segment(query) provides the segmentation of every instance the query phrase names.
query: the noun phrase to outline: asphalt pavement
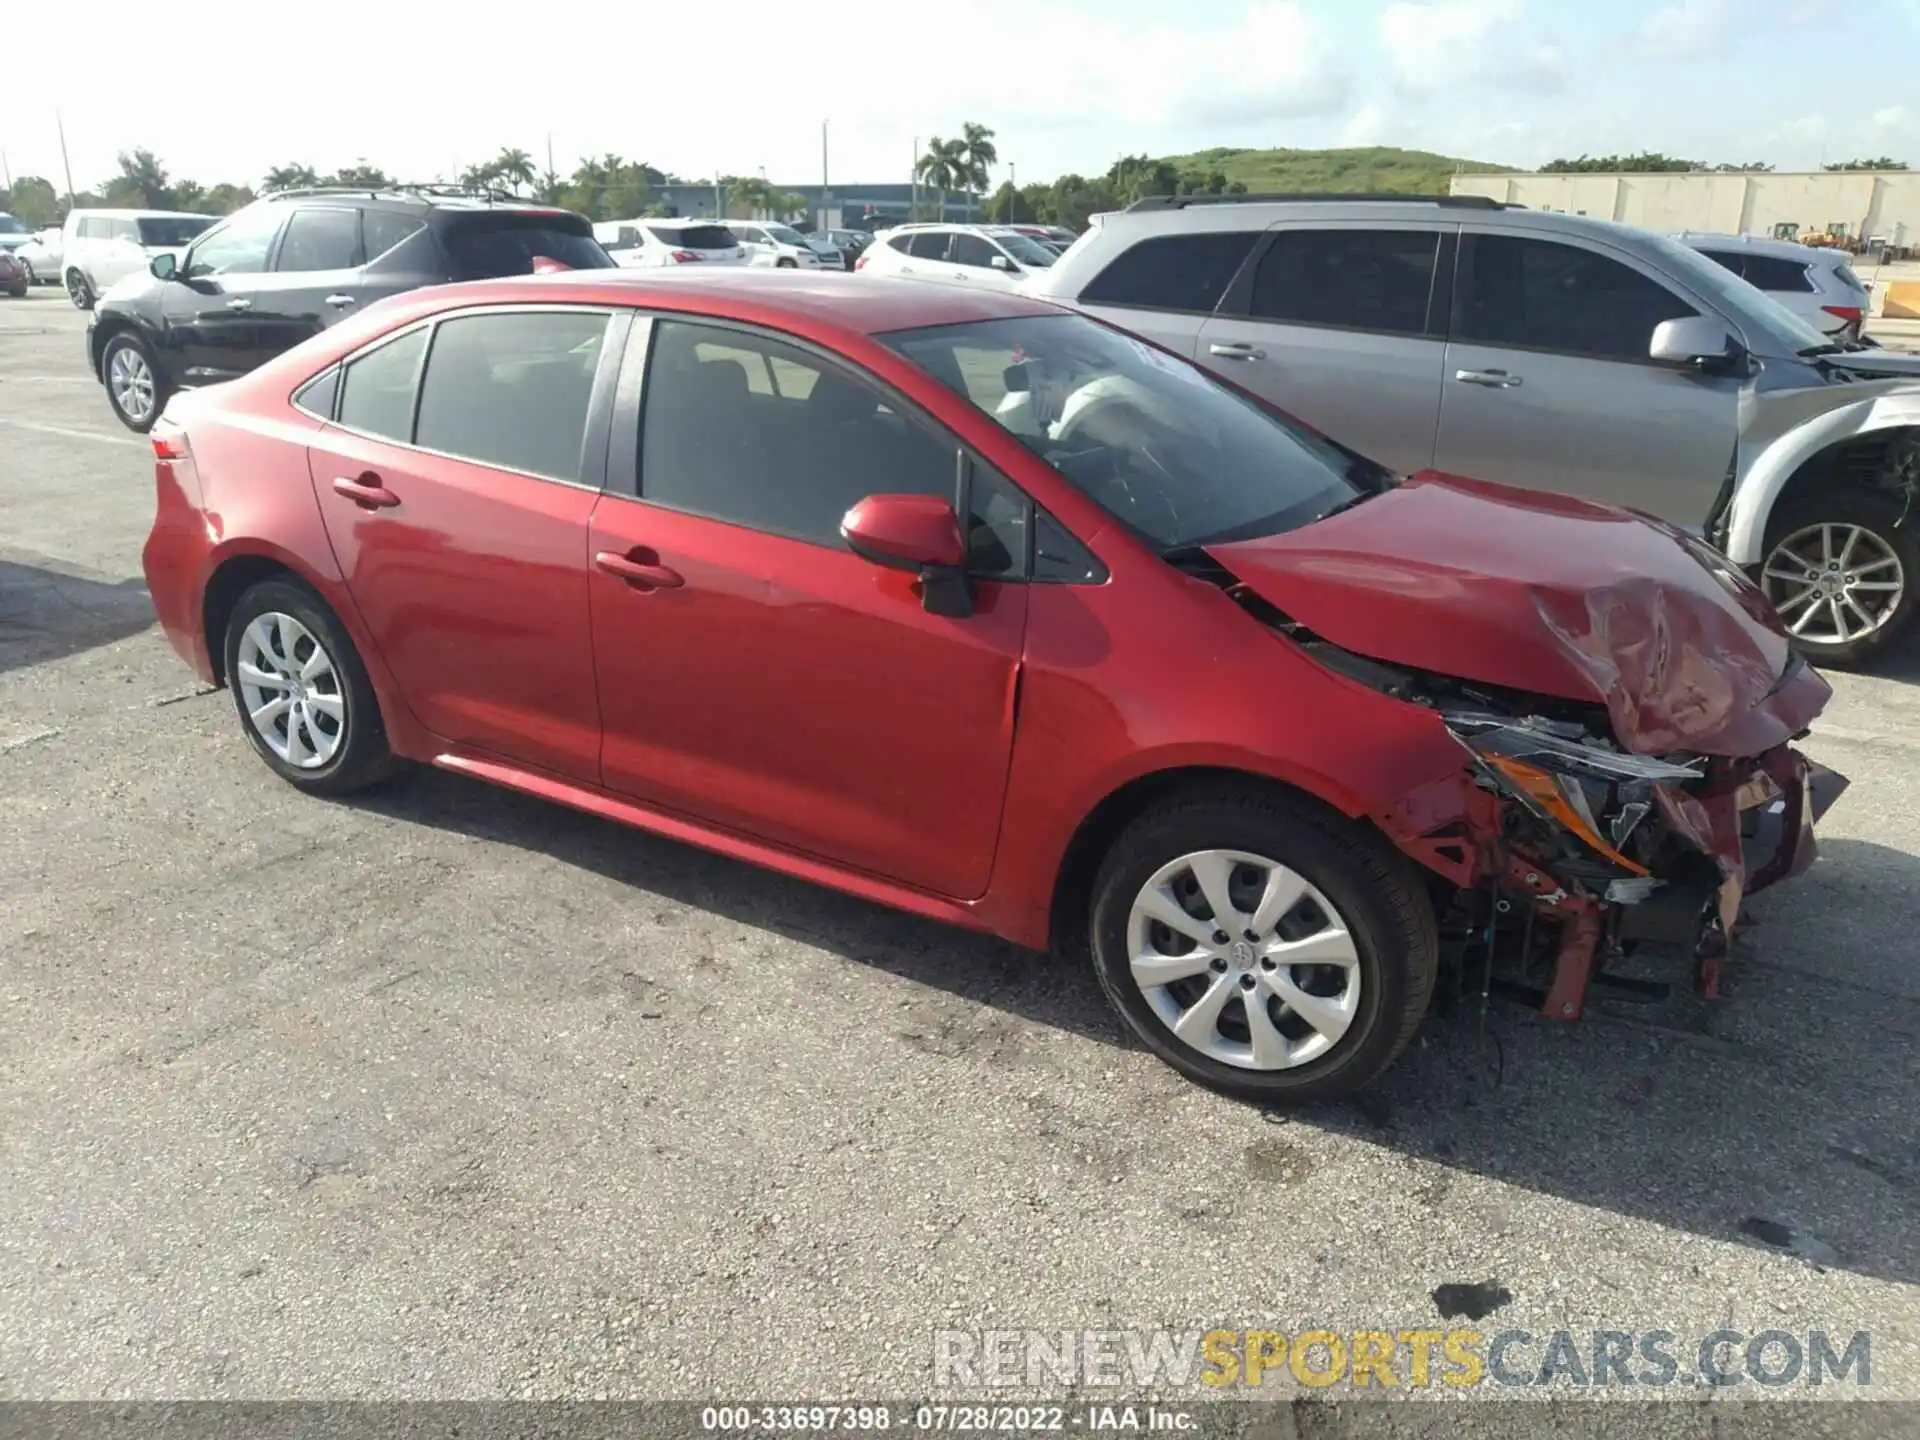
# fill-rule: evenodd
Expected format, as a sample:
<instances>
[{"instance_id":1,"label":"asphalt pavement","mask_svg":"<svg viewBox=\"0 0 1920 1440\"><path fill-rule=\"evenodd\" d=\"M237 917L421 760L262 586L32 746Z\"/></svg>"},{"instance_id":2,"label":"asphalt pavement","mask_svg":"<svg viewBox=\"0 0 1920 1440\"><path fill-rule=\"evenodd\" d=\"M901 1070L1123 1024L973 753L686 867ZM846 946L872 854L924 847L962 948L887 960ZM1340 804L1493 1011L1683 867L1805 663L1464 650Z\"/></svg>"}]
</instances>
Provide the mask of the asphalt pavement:
<instances>
[{"instance_id":1,"label":"asphalt pavement","mask_svg":"<svg viewBox=\"0 0 1920 1440\"><path fill-rule=\"evenodd\" d=\"M83 316L47 291L0 308L0 1399L232 1397L850 1398L928 1393L936 1328L1397 1330L1439 1326L1441 1286L1487 1297L1478 1329L1871 1333L1873 1395L1920 1399L1920 653L1911 647L1880 676L1833 676L1837 697L1806 748L1851 777L1809 876L1757 900L1719 1001L1606 1006L1570 1027L1505 1009L1433 1019L1388 1079L1356 1102L1283 1118L1201 1092L1124 1039L1085 963L1036 956L435 771L349 804L302 798L253 759L224 693L204 693L154 630L138 562L153 503L148 447L119 428L83 365Z\"/></svg>"}]
</instances>

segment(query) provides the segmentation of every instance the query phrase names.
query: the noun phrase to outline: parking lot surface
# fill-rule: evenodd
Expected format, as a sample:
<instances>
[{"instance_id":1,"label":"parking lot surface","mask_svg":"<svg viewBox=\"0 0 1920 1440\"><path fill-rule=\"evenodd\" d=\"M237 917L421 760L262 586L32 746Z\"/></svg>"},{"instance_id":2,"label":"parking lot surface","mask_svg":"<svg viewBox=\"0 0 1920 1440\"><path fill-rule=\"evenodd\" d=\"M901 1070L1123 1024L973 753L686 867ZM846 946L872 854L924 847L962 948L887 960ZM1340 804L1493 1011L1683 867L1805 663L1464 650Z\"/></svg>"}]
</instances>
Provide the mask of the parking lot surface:
<instances>
[{"instance_id":1,"label":"parking lot surface","mask_svg":"<svg viewBox=\"0 0 1920 1440\"><path fill-rule=\"evenodd\" d=\"M1510 1295L1478 1328L1871 1332L1873 1395L1920 1397L1920 655L1910 648L1882 676L1833 676L1837 697L1806 748L1854 782L1828 819L1816 869L1756 902L1719 1004L1604 1005L1572 1027L1472 1005L1430 1022L1396 1070L1357 1103L1281 1118L1199 1091L1123 1038L1085 963L1035 956L435 771L350 804L304 799L254 760L223 693L203 693L152 626L138 561L153 505L148 446L117 426L83 365L83 315L42 291L0 310L0 1397L845 1397L925 1394L936 1327L1386 1329L1438 1326L1437 1287L1482 1284Z\"/></svg>"}]
</instances>

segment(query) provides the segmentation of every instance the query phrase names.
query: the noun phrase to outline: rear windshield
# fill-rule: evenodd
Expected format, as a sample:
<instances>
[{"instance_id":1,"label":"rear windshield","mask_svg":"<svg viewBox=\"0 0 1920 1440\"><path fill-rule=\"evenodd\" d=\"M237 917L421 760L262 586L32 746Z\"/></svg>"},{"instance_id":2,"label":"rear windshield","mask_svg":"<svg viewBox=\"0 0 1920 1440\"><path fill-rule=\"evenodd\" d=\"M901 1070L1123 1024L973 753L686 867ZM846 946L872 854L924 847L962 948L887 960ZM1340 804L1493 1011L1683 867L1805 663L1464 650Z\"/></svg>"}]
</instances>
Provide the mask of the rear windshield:
<instances>
[{"instance_id":1,"label":"rear windshield","mask_svg":"<svg viewBox=\"0 0 1920 1440\"><path fill-rule=\"evenodd\" d=\"M706 250L736 248L741 242L727 227L716 225L692 225L679 227L662 226L650 227L654 235L666 244L680 248Z\"/></svg>"},{"instance_id":2,"label":"rear windshield","mask_svg":"<svg viewBox=\"0 0 1920 1440\"><path fill-rule=\"evenodd\" d=\"M803 247L807 244L806 237L790 227L782 225L766 225L766 232L775 240L784 244Z\"/></svg>"},{"instance_id":3,"label":"rear windshield","mask_svg":"<svg viewBox=\"0 0 1920 1440\"><path fill-rule=\"evenodd\" d=\"M459 218L444 235L455 280L470 280L532 274L535 259L548 258L574 269L611 268L616 264L580 221L572 224L554 217L488 214Z\"/></svg>"},{"instance_id":4,"label":"rear windshield","mask_svg":"<svg viewBox=\"0 0 1920 1440\"><path fill-rule=\"evenodd\" d=\"M180 217L151 217L138 219L136 223L141 244L146 247L167 248L183 247L214 223L213 217L184 216Z\"/></svg>"},{"instance_id":5,"label":"rear windshield","mask_svg":"<svg viewBox=\"0 0 1920 1440\"><path fill-rule=\"evenodd\" d=\"M1842 263L1835 267L1835 272L1846 285L1855 291L1863 294L1868 293L1867 288L1849 264Z\"/></svg>"}]
</instances>

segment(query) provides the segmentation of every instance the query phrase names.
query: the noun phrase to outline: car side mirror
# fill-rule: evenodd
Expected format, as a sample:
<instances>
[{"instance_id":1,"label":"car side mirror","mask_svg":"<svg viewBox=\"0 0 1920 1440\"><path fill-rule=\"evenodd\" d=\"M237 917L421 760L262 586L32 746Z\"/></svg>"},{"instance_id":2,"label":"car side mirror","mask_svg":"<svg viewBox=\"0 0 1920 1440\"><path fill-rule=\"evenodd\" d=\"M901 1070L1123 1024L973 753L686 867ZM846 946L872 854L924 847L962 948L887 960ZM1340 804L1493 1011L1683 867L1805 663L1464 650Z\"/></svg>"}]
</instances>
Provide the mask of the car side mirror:
<instances>
[{"instance_id":1,"label":"car side mirror","mask_svg":"<svg viewBox=\"0 0 1920 1440\"><path fill-rule=\"evenodd\" d=\"M178 268L178 261L176 256L170 253L162 253L152 257L149 264L150 273L156 278L163 281L173 279Z\"/></svg>"},{"instance_id":2,"label":"car side mirror","mask_svg":"<svg viewBox=\"0 0 1920 1440\"><path fill-rule=\"evenodd\" d=\"M1017 266L1008 256L997 254L991 258L991 264L993 268L1007 272L1017 272Z\"/></svg>"},{"instance_id":3,"label":"car side mirror","mask_svg":"<svg viewBox=\"0 0 1920 1440\"><path fill-rule=\"evenodd\" d=\"M1735 342L1723 322L1707 316L1691 316L1660 322L1653 331L1649 346L1649 357L1656 361L1677 364L1704 364L1727 359L1735 350Z\"/></svg>"},{"instance_id":4,"label":"car side mirror","mask_svg":"<svg viewBox=\"0 0 1920 1440\"><path fill-rule=\"evenodd\" d=\"M960 619L972 614L972 596L965 577L966 545L952 503L936 496L893 494L867 496L848 510L841 523L841 533L853 553L879 566L917 572L921 583L923 607L930 613Z\"/></svg>"}]
</instances>

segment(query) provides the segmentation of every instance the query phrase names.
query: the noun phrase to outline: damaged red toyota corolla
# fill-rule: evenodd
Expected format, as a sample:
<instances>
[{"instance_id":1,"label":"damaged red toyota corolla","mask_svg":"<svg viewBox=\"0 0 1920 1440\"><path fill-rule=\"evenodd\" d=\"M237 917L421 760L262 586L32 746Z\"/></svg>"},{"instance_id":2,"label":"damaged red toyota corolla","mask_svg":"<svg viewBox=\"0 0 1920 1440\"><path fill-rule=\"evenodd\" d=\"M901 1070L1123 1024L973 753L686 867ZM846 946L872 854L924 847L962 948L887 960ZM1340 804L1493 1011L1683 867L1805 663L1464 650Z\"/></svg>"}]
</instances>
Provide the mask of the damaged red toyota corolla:
<instances>
[{"instance_id":1,"label":"damaged red toyota corolla","mask_svg":"<svg viewBox=\"0 0 1920 1440\"><path fill-rule=\"evenodd\" d=\"M902 282L596 272L439 288L381 304L236 382L177 398L153 434L160 505L145 561L155 605L179 653L233 693L242 731L265 763L301 789L334 794L381 779L402 757L436 764L1032 947L1089 948L1105 990L1145 1043L1191 1077L1269 1102L1325 1097L1365 1084L1405 1047L1441 978L1520 993L1555 1017L1576 1015L1615 959L1642 941L1672 941L1710 992L1743 896L1810 863L1813 820L1844 784L1790 748L1829 697L1747 580L1687 536L1617 510L1431 474L1401 482L1151 345L1029 299Z\"/></svg>"}]
</instances>

